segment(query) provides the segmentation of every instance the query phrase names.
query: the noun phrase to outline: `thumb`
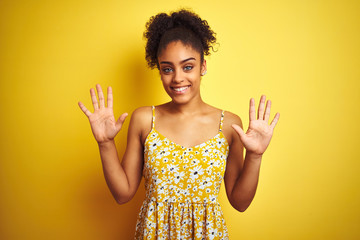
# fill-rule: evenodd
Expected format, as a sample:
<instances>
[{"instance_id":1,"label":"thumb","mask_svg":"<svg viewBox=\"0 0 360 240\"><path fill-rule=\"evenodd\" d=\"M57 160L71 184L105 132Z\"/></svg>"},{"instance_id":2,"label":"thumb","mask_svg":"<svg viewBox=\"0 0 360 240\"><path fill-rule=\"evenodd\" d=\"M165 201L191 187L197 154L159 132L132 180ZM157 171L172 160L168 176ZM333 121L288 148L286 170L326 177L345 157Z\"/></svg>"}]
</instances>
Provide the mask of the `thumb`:
<instances>
[{"instance_id":1,"label":"thumb","mask_svg":"<svg viewBox=\"0 0 360 240\"><path fill-rule=\"evenodd\" d=\"M117 124L115 124L118 129L120 130L125 120L128 115L128 113L123 113L119 118L116 123Z\"/></svg>"},{"instance_id":2,"label":"thumb","mask_svg":"<svg viewBox=\"0 0 360 240\"><path fill-rule=\"evenodd\" d=\"M232 125L233 129L237 132L240 137L241 141L246 138L246 135L243 130L239 125L233 124Z\"/></svg>"}]
</instances>

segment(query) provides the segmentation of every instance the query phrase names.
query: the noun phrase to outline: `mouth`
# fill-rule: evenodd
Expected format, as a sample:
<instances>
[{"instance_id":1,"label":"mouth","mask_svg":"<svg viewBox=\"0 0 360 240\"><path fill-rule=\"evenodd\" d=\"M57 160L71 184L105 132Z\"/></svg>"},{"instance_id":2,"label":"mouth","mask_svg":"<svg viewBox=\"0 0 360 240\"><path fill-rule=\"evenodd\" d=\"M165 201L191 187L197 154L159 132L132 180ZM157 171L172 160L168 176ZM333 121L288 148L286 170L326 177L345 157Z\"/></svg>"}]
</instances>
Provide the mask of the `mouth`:
<instances>
[{"instance_id":1,"label":"mouth","mask_svg":"<svg viewBox=\"0 0 360 240\"><path fill-rule=\"evenodd\" d=\"M191 86L184 86L182 87L171 87L172 90L179 94L186 92L186 90Z\"/></svg>"}]
</instances>

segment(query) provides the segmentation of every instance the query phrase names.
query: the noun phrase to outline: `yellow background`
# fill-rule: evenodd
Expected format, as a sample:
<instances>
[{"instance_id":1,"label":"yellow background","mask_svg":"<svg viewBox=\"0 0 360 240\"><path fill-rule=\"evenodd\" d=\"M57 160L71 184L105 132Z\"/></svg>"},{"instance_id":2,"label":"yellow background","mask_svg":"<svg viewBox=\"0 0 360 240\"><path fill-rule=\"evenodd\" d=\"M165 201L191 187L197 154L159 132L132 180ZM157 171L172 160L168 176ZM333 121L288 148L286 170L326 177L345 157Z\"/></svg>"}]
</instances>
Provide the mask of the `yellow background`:
<instances>
[{"instance_id":1,"label":"yellow background","mask_svg":"<svg viewBox=\"0 0 360 240\"><path fill-rule=\"evenodd\" d=\"M245 213L239 213L228 204L223 187L220 197L231 239L360 239L359 151L360 55L360 3L356 1L285 1L204 1L107 1L83 0L47 1L1 0L0 5L0 127L1 139L0 160L0 239L132 239L137 215L144 195L143 182L134 200L124 205L117 205L106 186L96 143L93 139L87 119L76 105L80 99L91 109L89 89L99 83L104 87L113 86L116 117L125 111L130 113L138 106L158 104L168 100L156 70L148 70L144 58L144 42L142 38L145 22L153 15L188 6L209 22L216 33L220 44L217 52L208 57L208 73L202 80L202 95L204 100L218 107L237 113L247 128L249 97L255 97L257 102L262 92L273 100L273 115L277 110L281 116L269 149L264 155L258 190L252 205ZM127 124L116 139L122 155L126 136Z\"/></svg>"}]
</instances>

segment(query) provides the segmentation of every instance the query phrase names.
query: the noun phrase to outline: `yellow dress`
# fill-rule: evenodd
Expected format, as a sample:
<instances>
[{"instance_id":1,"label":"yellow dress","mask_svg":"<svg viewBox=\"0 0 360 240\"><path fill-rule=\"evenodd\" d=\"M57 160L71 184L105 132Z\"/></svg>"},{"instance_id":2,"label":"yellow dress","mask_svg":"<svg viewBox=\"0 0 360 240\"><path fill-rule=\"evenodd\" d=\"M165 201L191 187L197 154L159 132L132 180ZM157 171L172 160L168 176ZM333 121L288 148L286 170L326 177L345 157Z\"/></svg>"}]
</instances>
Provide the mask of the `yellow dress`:
<instances>
[{"instance_id":1,"label":"yellow dress","mask_svg":"<svg viewBox=\"0 0 360 240\"><path fill-rule=\"evenodd\" d=\"M225 171L226 164L229 148L228 144L222 132L224 112L222 112L218 134L204 143L188 148L175 143L159 133L155 128L155 107L153 106L152 128L145 142L143 175L145 179L146 196L139 213L136 226L135 239L200 239L228 239L228 233L222 211L218 202L218 195Z\"/></svg>"}]
</instances>

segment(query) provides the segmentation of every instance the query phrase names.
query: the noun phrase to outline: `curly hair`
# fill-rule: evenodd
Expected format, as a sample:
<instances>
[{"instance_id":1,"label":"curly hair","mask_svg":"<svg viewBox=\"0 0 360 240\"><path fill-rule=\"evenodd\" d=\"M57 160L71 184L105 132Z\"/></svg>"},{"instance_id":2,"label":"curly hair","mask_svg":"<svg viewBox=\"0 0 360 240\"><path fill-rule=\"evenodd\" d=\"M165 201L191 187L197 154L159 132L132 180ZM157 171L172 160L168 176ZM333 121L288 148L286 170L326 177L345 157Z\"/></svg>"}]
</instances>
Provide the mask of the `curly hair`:
<instances>
[{"instance_id":1,"label":"curly hair","mask_svg":"<svg viewBox=\"0 0 360 240\"><path fill-rule=\"evenodd\" d=\"M155 16L152 16L146 24L146 29L143 35L147 42L145 50L146 50L146 56L145 58L150 68L159 68L157 57L166 46L171 42L176 41L181 41L184 45L189 45L200 53L202 63L205 55L210 55L210 49L215 52L213 46L216 42L216 33L212 31L206 20L202 20L198 15L188 10L182 9L175 12L171 12L169 15L165 13L160 13Z\"/></svg>"}]
</instances>

